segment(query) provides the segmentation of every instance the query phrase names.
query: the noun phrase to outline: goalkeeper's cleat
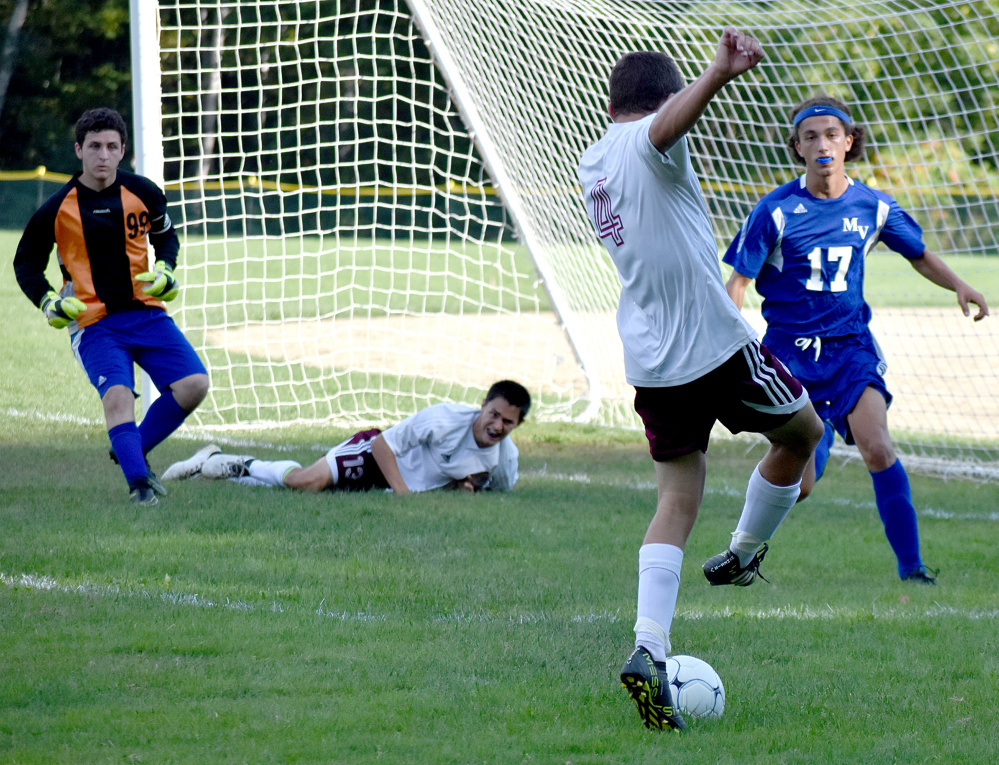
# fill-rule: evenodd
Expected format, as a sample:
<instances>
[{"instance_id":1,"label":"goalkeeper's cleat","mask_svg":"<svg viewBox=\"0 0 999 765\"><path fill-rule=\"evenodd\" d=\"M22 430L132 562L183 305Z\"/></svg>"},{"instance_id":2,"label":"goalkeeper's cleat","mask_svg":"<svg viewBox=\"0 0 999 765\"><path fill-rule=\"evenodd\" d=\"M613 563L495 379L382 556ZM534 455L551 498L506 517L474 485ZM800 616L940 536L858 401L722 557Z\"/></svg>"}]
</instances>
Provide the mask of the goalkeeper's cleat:
<instances>
[{"instance_id":1,"label":"goalkeeper's cleat","mask_svg":"<svg viewBox=\"0 0 999 765\"><path fill-rule=\"evenodd\" d=\"M909 572L900 578L904 581L910 581L927 585L936 585L936 578L940 570L929 569L922 565L915 569Z\"/></svg>"},{"instance_id":2,"label":"goalkeeper's cleat","mask_svg":"<svg viewBox=\"0 0 999 765\"><path fill-rule=\"evenodd\" d=\"M150 486L156 494L163 496L167 496L167 490L150 467L147 459L147 480Z\"/></svg>"},{"instance_id":3,"label":"goalkeeper's cleat","mask_svg":"<svg viewBox=\"0 0 999 765\"><path fill-rule=\"evenodd\" d=\"M644 647L638 646L626 661L621 670L621 679L622 685L636 705L641 718L646 727L652 729L674 729L680 731L686 729L686 723L672 699L670 683L665 663L654 661L650 653Z\"/></svg>"},{"instance_id":4,"label":"goalkeeper's cleat","mask_svg":"<svg viewBox=\"0 0 999 765\"><path fill-rule=\"evenodd\" d=\"M248 475L247 462L251 457L217 453L208 457L201 468L201 473L204 477L213 479L236 478Z\"/></svg>"},{"instance_id":5,"label":"goalkeeper's cleat","mask_svg":"<svg viewBox=\"0 0 999 765\"><path fill-rule=\"evenodd\" d=\"M180 480L194 477L200 474L203 466L210 456L221 452L220 447L214 444L208 444L200 449L191 457L186 460L175 462L166 469L162 476L163 480Z\"/></svg>"},{"instance_id":6,"label":"goalkeeper's cleat","mask_svg":"<svg viewBox=\"0 0 999 765\"><path fill-rule=\"evenodd\" d=\"M173 300L179 292L179 285L174 275L172 266L163 260L157 260L154 265L153 270L141 273L136 276L136 280L151 283L142 289L145 294L167 301Z\"/></svg>"},{"instance_id":7,"label":"goalkeeper's cleat","mask_svg":"<svg viewBox=\"0 0 999 765\"><path fill-rule=\"evenodd\" d=\"M159 501L151 485L146 481L140 481L130 488L130 498L133 504L144 506L157 506Z\"/></svg>"},{"instance_id":8,"label":"goalkeeper's cleat","mask_svg":"<svg viewBox=\"0 0 999 765\"><path fill-rule=\"evenodd\" d=\"M147 470L147 481L154 492L162 496L167 496L167 491L151 467L147 458L145 458L145 462ZM108 452L110 458L114 464L120 464L115 451L114 447L110 447Z\"/></svg>"},{"instance_id":9,"label":"goalkeeper's cleat","mask_svg":"<svg viewBox=\"0 0 999 765\"><path fill-rule=\"evenodd\" d=\"M71 323L86 309L86 305L76 297L62 297L54 290L50 290L41 301L40 308L43 312L50 326L59 329L63 329Z\"/></svg>"},{"instance_id":10,"label":"goalkeeper's cleat","mask_svg":"<svg viewBox=\"0 0 999 765\"><path fill-rule=\"evenodd\" d=\"M146 460L146 479L149 483L149 488L151 489L162 497L166 497L166 486L163 485L149 466L149 460Z\"/></svg>"},{"instance_id":11,"label":"goalkeeper's cleat","mask_svg":"<svg viewBox=\"0 0 999 765\"><path fill-rule=\"evenodd\" d=\"M729 549L708 559L703 566L704 573L711 585L726 585L747 586L753 583L757 576L767 581L759 572L759 567L768 549L768 545L764 543L747 566L741 567L739 557Z\"/></svg>"}]
</instances>

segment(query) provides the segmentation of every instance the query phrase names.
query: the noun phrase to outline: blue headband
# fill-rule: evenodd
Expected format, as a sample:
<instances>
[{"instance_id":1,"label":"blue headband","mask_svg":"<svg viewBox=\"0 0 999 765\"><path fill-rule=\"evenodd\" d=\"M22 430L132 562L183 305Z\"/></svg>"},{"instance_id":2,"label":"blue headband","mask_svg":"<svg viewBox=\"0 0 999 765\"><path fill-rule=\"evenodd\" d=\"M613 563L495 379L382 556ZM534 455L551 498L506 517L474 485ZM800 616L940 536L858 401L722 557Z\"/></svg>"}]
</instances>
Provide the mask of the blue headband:
<instances>
[{"instance_id":1,"label":"blue headband","mask_svg":"<svg viewBox=\"0 0 999 765\"><path fill-rule=\"evenodd\" d=\"M815 116L833 116L837 118L847 125L852 124L849 115L842 111L834 107L826 105L813 105L796 114L793 120L793 126L797 126L805 119Z\"/></svg>"}]
</instances>

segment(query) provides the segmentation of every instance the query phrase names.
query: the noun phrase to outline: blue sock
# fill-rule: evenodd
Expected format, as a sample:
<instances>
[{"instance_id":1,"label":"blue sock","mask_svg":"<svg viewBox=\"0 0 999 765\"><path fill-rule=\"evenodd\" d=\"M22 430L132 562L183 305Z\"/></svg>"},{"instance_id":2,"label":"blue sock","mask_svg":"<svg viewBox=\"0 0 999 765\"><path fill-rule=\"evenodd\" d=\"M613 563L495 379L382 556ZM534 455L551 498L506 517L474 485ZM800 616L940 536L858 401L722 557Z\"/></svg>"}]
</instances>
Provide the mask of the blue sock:
<instances>
[{"instance_id":1,"label":"blue sock","mask_svg":"<svg viewBox=\"0 0 999 765\"><path fill-rule=\"evenodd\" d=\"M167 390L150 406L138 428L141 439L142 453L147 454L178 428L189 414L176 401L171 390Z\"/></svg>"},{"instance_id":2,"label":"blue sock","mask_svg":"<svg viewBox=\"0 0 999 765\"><path fill-rule=\"evenodd\" d=\"M140 480L147 478L148 474L145 460L141 446L141 439L138 428L134 422L126 422L111 428L108 432L111 444L114 449L120 466L130 489Z\"/></svg>"},{"instance_id":3,"label":"blue sock","mask_svg":"<svg viewBox=\"0 0 999 765\"><path fill-rule=\"evenodd\" d=\"M824 434L815 450L815 468L816 480L821 478L828 460L835 437L835 430L830 422L824 420Z\"/></svg>"},{"instance_id":4,"label":"blue sock","mask_svg":"<svg viewBox=\"0 0 999 765\"><path fill-rule=\"evenodd\" d=\"M911 498L911 492L907 473L899 459L890 468L877 473L871 473L879 514L884 524L886 536L897 558L899 576L903 577L922 566L919 550L919 542L916 513Z\"/></svg>"}]
</instances>

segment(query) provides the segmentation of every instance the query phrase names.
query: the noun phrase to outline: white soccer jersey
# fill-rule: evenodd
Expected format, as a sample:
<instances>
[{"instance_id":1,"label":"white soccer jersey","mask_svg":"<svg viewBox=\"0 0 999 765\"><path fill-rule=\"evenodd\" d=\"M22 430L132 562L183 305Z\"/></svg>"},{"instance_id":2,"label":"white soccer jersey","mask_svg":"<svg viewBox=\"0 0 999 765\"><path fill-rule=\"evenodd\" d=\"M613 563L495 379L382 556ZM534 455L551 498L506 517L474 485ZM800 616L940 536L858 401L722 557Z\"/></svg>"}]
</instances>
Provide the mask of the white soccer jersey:
<instances>
[{"instance_id":1,"label":"white soccer jersey","mask_svg":"<svg viewBox=\"0 0 999 765\"><path fill-rule=\"evenodd\" d=\"M518 479L518 449L508 436L499 443L486 448L478 447L472 433L472 423L480 413L480 409L458 404L440 403L428 407L383 431L382 436L396 458L402 476L409 489L414 492L425 491L442 487L454 479L460 479L479 473L488 472L490 477L486 488L494 490L511 490Z\"/></svg>"},{"instance_id":2,"label":"white soccer jersey","mask_svg":"<svg viewBox=\"0 0 999 765\"><path fill-rule=\"evenodd\" d=\"M698 181L691 164L685 135L663 155L650 142L648 131L654 114L635 122L611 123L606 134L583 154L579 169L588 214L617 268L623 286L616 320L625 351L625 372L629 384L645 387L667 387L691 382L716 368L756 337L756 332L741 314L725 290L710 221Z\"/></svg>"}]
</instances>

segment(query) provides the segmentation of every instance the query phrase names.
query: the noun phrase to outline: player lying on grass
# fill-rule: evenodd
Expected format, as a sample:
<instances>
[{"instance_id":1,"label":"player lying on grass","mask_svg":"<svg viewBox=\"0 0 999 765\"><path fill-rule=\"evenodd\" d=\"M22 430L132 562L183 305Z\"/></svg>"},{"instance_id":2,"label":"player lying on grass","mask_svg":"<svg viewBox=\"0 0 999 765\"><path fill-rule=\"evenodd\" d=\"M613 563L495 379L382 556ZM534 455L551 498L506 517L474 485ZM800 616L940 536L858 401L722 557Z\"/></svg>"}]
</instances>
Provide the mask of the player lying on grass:
<instances>
[{"instance_id":1,"label":"player lying on grass","mask_svg":"<svg viewBox=\"0 0 999 765\"><path fill-rule=\"evenodd\" d=\"M665 660L671 650L670 629L677 602L684 549L703 500L709 439L714 422L721 421L731 432L761 432L770 442L769 450L750 477L743 510L729 549L706 561L703 572L712 584L752 584L770 539L796 501L802 475L823 428L798 380L756 340L756 333L726 294L710 219L690 157L686 134L725 84L753 68L764 57L757 39L729 27L721 35L713 62L688 86L674 60L657 51L627 54L616 63L609 82L611 124L602 138L585 152L578 167L588 214L617 268L622 285L617 321L624 349L626 379L636 388L635 409L644 422L658 481L657 506L640 548L635 649L621 669L621 679L647 727L681 729L686 725L671 696Z\"/></svg>"},{"instance_id":2,"label":"player lying on grass","mask_svg":"<svg viewBox=\"0 0 999 765\"><path fill-rule=\"evenodd\" d=\"M723 258L734 270L725 287L737 306L742 307L747 286L755 279L768 327L763 341L805 386L816 411L825 420L825 434L802 480L802 500L822 475L836 431L850 444L855 443L872 477L879 514L897 561L898 575L904 580L933 584L936 578L921 561L916 515L907 474L894 450L887 423L887 409L893 399L884 379L885 361L869 327L872 313L862 294L866 254L879 242L905 257L916 271L933 283L955 292L963 313L970 316L969 302L978 306L975 322L990 314L984 297L955 275L945 263L925 247L920 227L892 198L846 176L843 165L863 155L865 128L851 119L846 104L824 95L803 101L794 108L787 142L793 160L806 167L804 175L771 191L755 206Z\"/></svg>"},{"instance_id":3,"label":"player lying on grass","mask_svg":"<svg viewBox=\"0 0 999 765\"><path fill-rule=\"evenodd\" d=\"M209 377L197 354L166 312L164 302L175 298L179 290L175 274L180 242L169 216L163 191L148 179L117 169L124 156L128 130L122 117L110 108L89 109L76 123L76 151L83 168L31 217L15 253L14 268L21 291L42 310L51 327L68 329L72 350L101 398L113 455L124 475L132 501L141 505L158 505L156 493L166 493L150 469L145 455L176 430L208 392ZM149 407L139 427L135 422L134 363L147 372L161 394ZM48 283L45 272L54 245L64 280L60 293ZM155 249L156 263L149 268L149 244Z\"/></svg>"},{"instance_id":4,"label":"player lying on grass","mask_svg":"<svg viewBox=\"0 0 999 765\"><path fill-rule=\"evenodd\" d=\"M358 433L329 450L326 455L307 468L292 460L269 461L252 457L222 454L216 445L208 445L186 461L175 463L163 473L164 480L190 477L229 478L246 485L269 486L309 491L389 489L399 494L445 488L469 491L512 489L518 477L518 450L508 435L522 423L531 405L530 395L522 385L506 379L492 385L479 409L460 404L440 403L428 407L385 430L369 429Z\"/></svg>"}]
</instances>

